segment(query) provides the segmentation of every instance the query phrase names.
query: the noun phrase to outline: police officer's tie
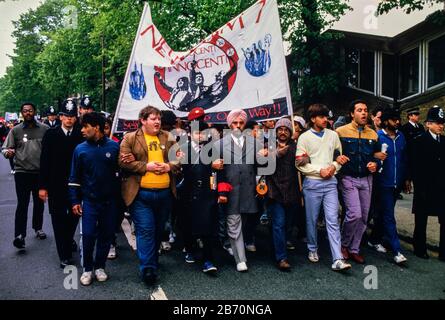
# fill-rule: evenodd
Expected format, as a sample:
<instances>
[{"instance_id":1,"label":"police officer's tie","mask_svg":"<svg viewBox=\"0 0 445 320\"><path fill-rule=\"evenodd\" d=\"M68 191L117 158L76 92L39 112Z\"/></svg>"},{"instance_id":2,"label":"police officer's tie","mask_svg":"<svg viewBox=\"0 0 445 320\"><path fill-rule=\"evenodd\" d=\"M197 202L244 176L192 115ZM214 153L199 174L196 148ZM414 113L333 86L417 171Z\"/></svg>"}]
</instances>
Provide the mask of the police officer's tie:
<instances>
[{"instance_id":1,"label":"police officer's tie","mask_svg":"<svg viewBox=\"0 0 445 320\"><path fill-rule=\"evenodd\" d=\"M67 133L67 137L70 137L71 131L68 130Z\"/></svg>"}]
</instances>

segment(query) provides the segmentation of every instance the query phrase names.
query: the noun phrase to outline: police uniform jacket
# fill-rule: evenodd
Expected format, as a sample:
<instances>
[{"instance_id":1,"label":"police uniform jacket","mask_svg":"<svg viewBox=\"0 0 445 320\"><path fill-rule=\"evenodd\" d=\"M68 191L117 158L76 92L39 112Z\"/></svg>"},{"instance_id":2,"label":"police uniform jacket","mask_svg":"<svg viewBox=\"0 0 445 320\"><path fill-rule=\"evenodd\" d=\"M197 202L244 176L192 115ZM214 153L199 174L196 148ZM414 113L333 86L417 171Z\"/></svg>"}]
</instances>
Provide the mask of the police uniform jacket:
<instances>
[{"instance_id":1,"label":"police uniform jacket","mask_svg":"<svg viewBox=\"0 0 445 320\"><path fill-rule=\"evenodd\" d=\"M44 124L45 124L51 128L54 128L61 125L61 121L58 119L55 120L51 123L47 118L44 122Z\"/></svg>"},{"instance_id":2,"label":"police uniform jacket","mask_svg":"<svg viewBox=\"0 0 445 320\"><path fill-rule=\"evenodd\" d=\"M46 189L48 193L49 210L51 214L63 211L67 206L71 207L69 202L68 193L68 181L70 173L72 156L75 148L79 144L84 140L80 131L74 128L68 137L60 126L46 131L42 141L42 151L40 159L39 189Z\"/></svg>"},{"instance_id":3,"label":"police uniform jacket","mask_svg":"<svg viewBox=\"0 0 445 320\"><path fill-rule=\"evenodd\" d=\"M212 190L211 185L211 178L213 171L211 167L211 163L205 164L199 159L199 154L192 145L190 141L185 145L180 147L185 153L188 161L182 165L183 184L179 195L184 206L184 219L189 220L191 227L192 234L201 236L212 235L216 234L216 230L218 218L217 201L218 194L217 190ZM218 173L215 183L222 182L222 174Z\"/></svg>"},{"instance_id":4,"label":"police uniform jacket","mask_svg":"<svg viewBox=\"0 0 445 320\"><path fill-rule=\"evenodd\" d=\"M425 130L422 124L418 123L418 127L413 126L410 122L409 122L402 126L400 131L404 134L407 144L407 151L408 153L412 153L412 151L414 139L425 132ZM408 172L409 174L407 178L412 181L411 173L412 171L411 167L414 165L411 163L411 157L409 157L408 160L407 165L409 169Z\"/></svg>"},{"instance_id":5,"label":"police uniform jacket","mask_svg":"<svg viewBox=\"0 0 445 320\"><path fill-rule=\"evenodd\" d=\"M428 131L414 139L413 147L410 155L413 165L411 169L411 174L413 179L414 189L413 207L412 210L414 214L422 214L430 216L438 216L445 224L445 207L444 203L445 195L445 136L440 136L440 143L433 138L429 131Z\"/></svg>"},{"instance_id":6,"label":"police uniform jacket","mask_svg":"<svg viewBox=\"0 0 445 320\"><path fill-rule=\"evenodd\" d=\"M401 127L401 130L404 135L407 142L409 144L411 143L413 139L422 134L426 131L425 130L422 124L419 123L417 128L414 126L409 122L408 122Z\"/></svg>"}]
</instances>

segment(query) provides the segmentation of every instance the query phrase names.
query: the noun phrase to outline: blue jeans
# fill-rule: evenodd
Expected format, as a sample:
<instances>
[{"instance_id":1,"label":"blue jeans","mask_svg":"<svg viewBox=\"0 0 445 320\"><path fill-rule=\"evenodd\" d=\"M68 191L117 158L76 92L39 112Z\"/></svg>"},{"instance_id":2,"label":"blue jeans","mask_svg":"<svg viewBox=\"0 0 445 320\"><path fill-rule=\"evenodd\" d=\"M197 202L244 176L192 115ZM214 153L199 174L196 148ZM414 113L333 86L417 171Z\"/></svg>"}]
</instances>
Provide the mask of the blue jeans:
<instances>
[{"instance_id":1,"label":"blue jeans","mask_svg":"<svg viewBox=\"0 0 445 320\"><path fill-rule=\"evenodd\" d=\"M117 211L117 204L115 200L101 201L96 201L84 200L82 206L83 211L82 218L82 259L84 271L92 271L93 269L105 268L105 264L111 243L113 239L115 230ZM95 245L96 243L96 254L93 262L93 254Z\"/></svg>"},{"instance_id":2,"label":"blue jeans","mask_svg":"<svg viewBox=\"0 0 445 320\"><path fill-rule=\"evenodd\" d=\"M158 269L158 260L159 256L158 251L161 241L162 233L171 210L172 198L170 189L162 189L156 191L141 188L136 198L132 204L130 210L135 227L137 251L140 263L139 268L143 275L145 269L150 268L155 271Z\"/></svg>"},{"instance_id":3,"label":"blue jeans","mask_svg":"<svg viewBox=\"0 0 445 320\"><path fill-rule=\"evenodd\" d=\"M287 258L286 241L286 221L288 221L294 212L295 208L291 206L287 206L278 202L271 200L269 203L269 212L272 217L272 228L273 240L275 252L275 257L277 262Z\"/></svg>"},{"instance_id":4,"label":"blue jeans","mask_svg":"<svg viewBox=\"0 0 445 320\"><path fill-rule=\"evenodd\" d=\"M399 190L393 187L385 187L379 186L378 189L380 201L380 206L381 214L383 219L384 239L388 242L395 256L399 252L401 252L401 248L396 226L395 213L395 206Z\"/></svg>"},{"instance_id":5,"label":"blue jeans","mask_svg":"<svg viewBox=\"0 0 445 320\"><path fill-rule=\"evenodd\" d=\"M338 220L339 201L338 198L337 181L335 177L328 180L323 180L308 178L305 179L303 185L303 192L305 201L308 247L308 251L317 251L318 247L317 240L317 222L320 211L321 205L323 205L328 236L333 261L343 258L341 251L341 243L340 226Z\"/></svg>"}]
</instances>

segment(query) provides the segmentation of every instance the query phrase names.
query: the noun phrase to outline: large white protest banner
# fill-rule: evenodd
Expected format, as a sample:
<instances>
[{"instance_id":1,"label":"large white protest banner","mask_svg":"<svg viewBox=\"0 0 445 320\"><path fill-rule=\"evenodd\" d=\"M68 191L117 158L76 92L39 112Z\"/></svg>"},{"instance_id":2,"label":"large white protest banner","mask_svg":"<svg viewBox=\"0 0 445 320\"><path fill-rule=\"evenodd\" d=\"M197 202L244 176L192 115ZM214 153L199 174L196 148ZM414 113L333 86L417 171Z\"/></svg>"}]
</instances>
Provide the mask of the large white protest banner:
<instances>
[{"instance_id":1,"label":"large white protest banner","mask_svg":"<svg viewBox=\"0 0 445 320\"><path fill-rule=\"evenodd\" d=\"M176 52L171 49L152 21L149 5L145 6L136 37L116 111L113 127L113 132L122 132L136 129L138 114L143 107L151 105L163 110L171 110L179 117L185 117L193 107L202 107L206 112L206 121L214 123L225 123L228 112L234 109L243 109L248 113L249 119L258 120L278 118L292 112L289 86L278 11L276 0L261 0L200 42L198 45L186 52Z\"/></svg>"}]
</instances>

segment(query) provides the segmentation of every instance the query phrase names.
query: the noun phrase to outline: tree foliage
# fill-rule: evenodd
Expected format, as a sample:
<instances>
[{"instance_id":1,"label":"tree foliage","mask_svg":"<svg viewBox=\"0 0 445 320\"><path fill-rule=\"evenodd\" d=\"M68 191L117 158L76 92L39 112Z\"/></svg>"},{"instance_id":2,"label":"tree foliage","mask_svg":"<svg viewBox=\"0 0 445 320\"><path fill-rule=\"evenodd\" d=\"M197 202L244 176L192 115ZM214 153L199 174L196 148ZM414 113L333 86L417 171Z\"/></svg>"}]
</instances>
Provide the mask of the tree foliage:
<instances>
[{"instance_id":1,"label":"tree foliage","mask_svg":"<svg viewBox=\"0 0 445 320\"><path fill-rule=\"evenodd\" d=\"M387 13L394 9L401 9L408 14L416 10L421 10L428 6L431 6L435 4L443 4L443 10L439 10L433 13L426 18L428 20L439 27L445 26L445 0L388 0L380 2L378 7L377 12L380 15Z\"/></svg>"},{"instance_id":2,"label":"tree foliage","mask_svg":"<svg viewBox=\"0 0 445 320\"><path fill-rule=\"evenodd\" d=\"M57 29L60 16L60 11L62 3L59 1L48 1L36 9L21 15L19 20L13 23L15 29L12 35L16 40L16 46L12 60L12 66L8 67L6 74L1 80L2 89L0 93L0 107L4 110L17 110L21 102L25 100L35 101L39 106L46 102L45 92L42 84L39 80L38 75L40 67L38 63L37 58L44 50L48 42L47 34Z\"/></svg>"},{"instance_id":3,"label":"tree foliage","mask_svg":"<svg viewBox=\"0 0 445 320\"><path fill-rule=\"evenodd\" d=\"M330 95L337 93L342 83L342 63L338 61L333 41L340 36L327 32L322 32L328 29L350 9L346 1L334 0L301 0L297 1L281 1L281 16L285 37L291 44L292 52L289 63L290 78L293 100L298 104L303 105L328 99Z\"/></svg>"},{"instance_id":4,"label":"tree foliage","mask_svg":"<svg viewBox=\"0 0 445 320\"><path fill-rule=\"evenodd\" d=\"M420 10L424 9L424 7L438 3L444 4L444 0L386 0L379 3L377 11L379 15L387 13L391 10L396 9L401 9L408 14L416 10Z\"/></svg>"},{"instance_id":5,"label":"tree foliage","mask_svg":"<svg viewBox=\"0 0 445 320\"><path fill-rule=\"evenodd\" d=\"M112 111L117 103L143 7L143 1L133 0L47 0L34 10L30 10L24 14L14 23L15 29L13 33L17 46L12 57L13 64L8 68L5 76L0 79L0 110L16 111L22 100L33 100L37 105L56 104L70 95L89 94L99 104L101 94L102 58L105 58L106 93L108 110ZM333 60L332 50L328 44L333 38L332 34L322 32L345 13L349 8L346 0L278 0L283 35L290 44L292 53L289 68L293 102L304 103L336 91L340 85L339 70ZM178 51L187 50L218 28L253 4L257 0L149 0L154 22L171 47ZM68 6L75 6L77 14L77 24L74 28L66 26L67 13L63 10Z\"/></svg>"}]
</instances>

